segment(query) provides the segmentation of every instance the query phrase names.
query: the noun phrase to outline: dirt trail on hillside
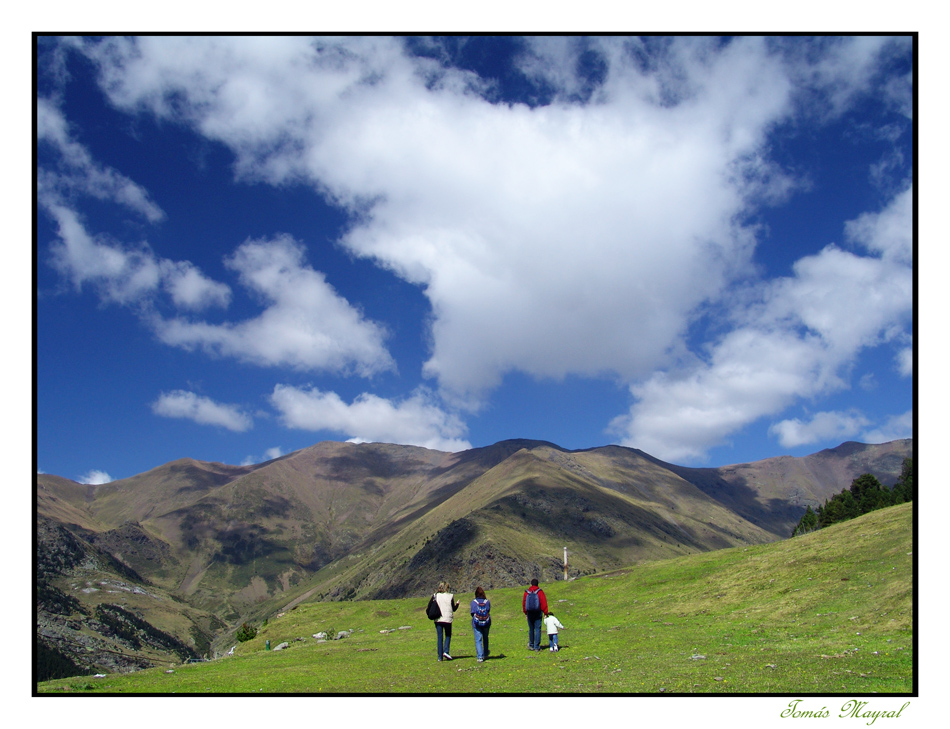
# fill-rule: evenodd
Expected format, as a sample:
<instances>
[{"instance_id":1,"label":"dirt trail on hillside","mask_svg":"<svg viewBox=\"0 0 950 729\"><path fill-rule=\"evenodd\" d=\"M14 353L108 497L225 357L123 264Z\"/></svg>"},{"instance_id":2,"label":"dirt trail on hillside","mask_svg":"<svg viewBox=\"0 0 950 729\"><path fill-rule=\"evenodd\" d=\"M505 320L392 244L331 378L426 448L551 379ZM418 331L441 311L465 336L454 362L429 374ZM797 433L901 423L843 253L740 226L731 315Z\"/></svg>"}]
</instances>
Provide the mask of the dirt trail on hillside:
<instances>
[{"instance_id":1,"label":"dirt trail on hillside","mask_svg":"<svg viewBox=\"0 0 950 729\"><path fill-rule=\"evenodd\" d=\"M289 603L281 609L281 612L285 612L291 609L300 603L313 595L317 590L317 588L313 588Z\"/></svg>"}]
</instances>

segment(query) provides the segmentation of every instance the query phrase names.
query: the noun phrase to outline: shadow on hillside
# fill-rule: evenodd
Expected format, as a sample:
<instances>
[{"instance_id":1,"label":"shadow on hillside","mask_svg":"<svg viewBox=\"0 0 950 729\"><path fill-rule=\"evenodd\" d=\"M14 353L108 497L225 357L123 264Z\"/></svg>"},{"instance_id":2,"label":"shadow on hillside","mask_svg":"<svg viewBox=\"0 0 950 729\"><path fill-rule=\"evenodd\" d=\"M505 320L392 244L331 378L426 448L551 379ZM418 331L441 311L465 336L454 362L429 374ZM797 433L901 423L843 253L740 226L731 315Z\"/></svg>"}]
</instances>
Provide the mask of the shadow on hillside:
<instances>
[{"instance_id":1,"label":"shadow on hillside","mask_svg":"<svg viewBox=\"0 0 950 729\"><path fill-rule=\"evenodd\" d=\"M805 511L805 505L796 505L779 498L761 499L758 491L749 485L745 477L735 476L734 480L726 480L720 474L718 469L710 468L692 468L679 466L663 462L646 454L641 455L674 473L698 488L708 496L753 524L780 538L787 538Z\"/></svg>"},{"instance_id":2,"label":"shadow on hillside","mask_svg":"<svg viewBox=\"0 0 950 729\"><path fill-rule=\"evenodd\" d=\"M443 574L454 574L457 568L456 556L473 540L477 533L477 528L473 522L463 518L452 522L434 535L432 539L426 541L420 550L411 559L404 572L408 576L400 581L377 590L371 594L371 599L396 599L424 593L437 581L436 576Z\"/></svg>"},{"instance_id":3,"label":"shadow on hillside","mask_svg":"<svg viewBox=\"0 0 950 729\"><path fill-rule=\"evenodd\" d=\"M449 483L432 492L422 503L410 512L396 519L387 522L367 535L362 541L361 546L369 546L393 536L409 524L420 518L461 490L477 477L477 476L465 477Z\"/></svg>"},{"instance_id":4,"label":"shadow on hillside","mask_svg":"<svg viewBox=\"0 0 950 729\"><path fill-rule=\"evenodd\" d=\"M427 480L436 480L454 471L458 472L457 476L429 494L425 500L405 515L387 522L364 537L359 548L368 547L391 537L460 491L488 471L522 449L543 446L562 451L566 450L552 443L522 439L503 441L490 446L460 452L450 465L430 469ZM395 462L378 453L372 465L372 474L378 476L392 476L397 472ZM349 456L338 456L331 460L335 467L345 468L350 467L366 469L367 463Z\"/></svg>"}]
</instances>

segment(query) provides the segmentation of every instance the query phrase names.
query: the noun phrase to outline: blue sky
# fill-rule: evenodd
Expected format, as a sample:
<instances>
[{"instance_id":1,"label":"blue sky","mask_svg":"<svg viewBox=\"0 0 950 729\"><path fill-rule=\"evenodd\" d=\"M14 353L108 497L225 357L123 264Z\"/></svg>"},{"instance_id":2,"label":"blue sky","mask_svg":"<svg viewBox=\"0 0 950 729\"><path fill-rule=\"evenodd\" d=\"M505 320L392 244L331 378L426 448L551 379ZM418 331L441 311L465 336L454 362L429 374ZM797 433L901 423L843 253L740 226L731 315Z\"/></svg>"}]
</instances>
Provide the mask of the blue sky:
<instances>
[{"instance_id":1,"label":"blue sky","mask_svg":"<svg viewBox=\"0 0 950 729\"><path fill-rule=\"evenodd\" d=\"M913 47L909 37L566 38L190 37L39 39L37 69L36 468L88 483L127 477L183 456L235 464L261 461L328 439L397 442L455 451L520 437L548 440L573 450L618 442L683 465L723 465L785 454L803 455L850 440L878 442L913 436Z\"/></svg>"}]
</instances>

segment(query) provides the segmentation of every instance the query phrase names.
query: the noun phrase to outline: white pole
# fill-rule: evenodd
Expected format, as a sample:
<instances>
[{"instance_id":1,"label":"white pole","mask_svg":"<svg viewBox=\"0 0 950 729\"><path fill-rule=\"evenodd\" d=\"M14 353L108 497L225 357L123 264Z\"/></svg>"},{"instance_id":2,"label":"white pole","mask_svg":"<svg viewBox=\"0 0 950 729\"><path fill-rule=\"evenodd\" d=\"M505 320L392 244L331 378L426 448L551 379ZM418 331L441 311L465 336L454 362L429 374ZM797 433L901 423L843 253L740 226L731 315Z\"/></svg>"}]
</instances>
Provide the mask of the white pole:
<instances>
[{"instance_id":1,"label":"white pole","mask_svg":"<svg viewBox=\"0 0 950 729\"><path fill-rule=\"evenodd\" d=\"M565 545L564 550L564 580L567 581L568 579L568 559L567 548Z\"/></svg>"}]
</instances>

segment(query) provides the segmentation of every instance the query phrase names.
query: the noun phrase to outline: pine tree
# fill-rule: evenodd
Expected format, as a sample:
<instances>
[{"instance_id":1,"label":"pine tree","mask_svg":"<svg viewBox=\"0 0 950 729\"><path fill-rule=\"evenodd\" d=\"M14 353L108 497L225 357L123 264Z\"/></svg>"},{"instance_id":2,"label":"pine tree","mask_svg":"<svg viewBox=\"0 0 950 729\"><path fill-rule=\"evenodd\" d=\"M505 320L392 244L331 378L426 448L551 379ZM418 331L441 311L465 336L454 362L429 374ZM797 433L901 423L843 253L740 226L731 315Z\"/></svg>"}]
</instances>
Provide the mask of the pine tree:
<instances>
[{"instance_id":1,"label":"pine tree","mask_svg":"<svg viewBox=\"0 0 950 729\"><path fill-rule=\"evenodd\" d=\"M871 512L886 505L883 486L873 474L866 473L853 480L849 490L855 500L857 508L856 516Z\"/></svg>"},{"instance_id":2,"label":"pine tree","mask_svg":"<svg viewBox=\"0 0 950 729\"><path fill-rule=\"evenodd\" d=\"M892 492L893 496L893 503L897 504L915 500L915 496L914 463L912 458L905 458L903 462L902 473Z\"/></svg>"},{"instance_id":3,"label":"pine tree","mask_svg":"<svg viewBox=\"0 0 950 729\"><path fill-rule=\"evenodd\" d=\"M813 531L819 528L819 518L809 504L806 508L806 511L795 528L792 533L792 537Z\"/></svg>"},{"instance_id":4,"label":"pine tree","mask_svg":"<svg viewBox=\"0 0 950 729\"><path fill-rule=\"evenodd\" d=\"M846 515L845 506L842 495L843 492L833 496L832 498L826 501L821 513L820 528L824 528L831 525L850 518Z\"/></svg>"}]
</instances>

